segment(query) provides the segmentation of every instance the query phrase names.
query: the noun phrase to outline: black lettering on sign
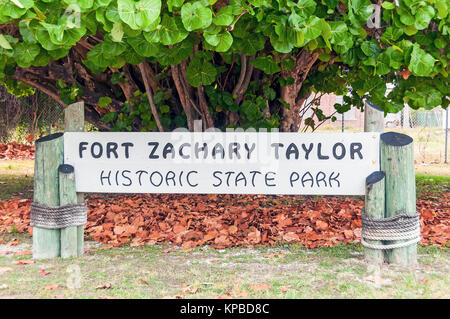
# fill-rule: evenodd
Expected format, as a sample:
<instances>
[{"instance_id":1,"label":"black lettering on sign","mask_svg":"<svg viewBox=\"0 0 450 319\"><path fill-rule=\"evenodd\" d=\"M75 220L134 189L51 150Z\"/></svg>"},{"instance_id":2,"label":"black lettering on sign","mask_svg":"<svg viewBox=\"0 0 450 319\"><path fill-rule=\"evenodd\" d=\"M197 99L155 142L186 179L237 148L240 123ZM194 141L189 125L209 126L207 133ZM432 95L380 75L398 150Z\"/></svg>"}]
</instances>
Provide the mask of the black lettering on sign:
<instances>
[{"instance_id":1,"label":"black lettering on sign","mask_svg":"<svg viewBox=\"0 0 450 319\"><path fill-rule=\"evenodd\" d=\"M169 180L173 181L173 186L176 186L175 178L176 174L172 171L168 171L166 174L166 183L168 187L169 185Z\"/></svg>"},{"instance_id":2,"label":"black lettering on sign","mask_svg":"<svg viewBox=\"0 0 450 319\"><path fill-rule=\"evenodd\" d=\"M148 145L152 147L149 157L149 159L157 159L160 157L154 153L156 152L156 151L159 145L159 142L149 142Z\"/></svg>"},{"instance_id":3,"label":"black lettering on sign","mask_svg":"<svg viewBox=\"0 0 450 319\"><path fill-rule=\"evenodd\" d=\"M83 158L83 151L87 149L88 142L80 142L79 145L79 157L82 158Z\"/></svg>"},{"instance_id":4,"label":"black lettering on sign","mask_svg":"<svg viewBox=\"0 0 450 319\"><path fill-rule=\"evenodd\" d=\"M148 172L141 170L140 170L135 173L139 175L138 177L139 185L142 186L141 177L143 173L148 174Z\"/></svg>"},{"instance_id":5,"label":"black lettering on sign","mask_svg":"<svg viewBox=\"0 0 450 319\"><path fill-rule=\"evenodd\" d=\"M294 186L294 182L298 181L300 177L300 175L296 172L292 172L290 175L290 184L292 188Z\"/></svg>"},{"instance_id":6,"label":"black lettering on sign","mask_svg":"<svg viewBox=\"0 0 450 319\"><path fill-rule=\"evenodd\" d=\"M242 181L244 181L244 185L243 185L244 187L247 186L247 181L245 175L244 176L243 172L239 172L236 177L235 182L235 186L237 187L239 182Z\"/></svg>"},{"instance_id":7,"label":"black lettering on sign","mask_svg":"<svg viewBox=\"0 0 450 319\"><path fill-rule=\"evenodd\" d=\"M346 153L346 151L345 146L341 143L335 143L332 150L334 158L337 158L335 159L340 160L344 158ZM339 156L337 150L339 146L340 147Z\"/></svg>"},{"instance_id":8,"label":"black lettering on sign","mask_svg":"<svg viewBox=\"0 0 450 319\"><path fill-rule=\"evenodd\" d=\"M362 146L362 144L358 142L356 143L351 143L350 148L350 153L351 159L354 159L355 155L356 152L361 160L362 158L363 160L363 156L361 152Z\"/></svg>"},{"instance_id":9,"label":"black lettering on sign","mask_svg":"<svg viewBox=\"0 0 450 319\"><path fill-rule=\"evenodd\" d=\"M271 147L275 148L275 159L279 159L279 149L280 147L284 147L284 144L280 143L273 143L272 142Z\"/></svg>"},{"instance_id":10,"label":"black lettering on sign","mask_svg":"<svg viewBox=\"0 0 450 319\"><path fill-rule=\"evenodd\" d=\"M323 155L322 152L322 143L318 143L318 158L321 160L329 159L329 156Z\"/></svg>"},{"instance_id":11,"label":"black lettering on sign","mask_svg":"<svg viewBox=\"0 0 450 319\"><path fill-rule=\"evenodd\" d=\"M179 177L180 186L183 187L182 180L182 176L184 172L182 171L181 170Z\"/></svg>"},{"instance_id":12,"label":"black lettering on sign","mask_svg":"<svg viewBox=\"0 0 450 319\"><path fill-rule=\"evenodd\" d=\"M184 159L188 159L191 157L188 155L184 155L183 152L184 147L189 146L190 148L191 144L189 143L184 143L180 146L179 151L179 155Z\"/></svg>"},{"instance_id":13,"label":"black lettering on sign","mask_svg":"<svg viewBox=\"0 0 450 319\"><path fill-rule=\"evenodd\" d=\"M227 186L230 186L229 180L231 175L235 173L233 171L229 171L224 173L226 174L224 175L227 175L227 179L226 182Z\"/></svg>"},{"instance_id":14,"label":"black lettering on sign","mask_svg":"<svg viewBox=\"0 0 450 319\"><path fill-rule=\"evenodd\" d=\"M317 187L320 187L320 182L324 181L324 186L327 187L327 183L325 179L326 178L326 174L324 172L320 171L316 174L316 181Z\"/></svg>"},{"instance_id":15,"label":"black lettering on sign","mask_svg":"<svg viewBox=\"0 0 450 319\"><path fill-rule=\"evenodd\" d=\"M314 180L312 175L309 171L305 173L304 173L301 179L302 185L304 188L305 186L305 182L311 182L310 187L313 187L314 185Z\"/></svg>"},{"instance_id":16,"label":"black lettering on sign","mask_svg":"<svg viewBox=\"0 0 450 319\"><path fill-rule=\"evenodd\" d=\"M111 158L111 153L113 153L115 158L118 158L117 147L118 149L118 144L114 142L108 142L106 148L106 150L107 158Z\"/></svg>"},{"instance_id":17,"label":"black lettering on sign","mask_svg":"<svg viewBox=\"0 0 450 319\"><path fill-rule=\"evenodd\" d=\"M154 171L150 176L150 182L153 186L158 187L162 184L163 181L163 177L161 173L157 171ZM153 177L155 174L159 176L159 183L155 184L154 182L154 178Z\"/></svg>"},{"instance_id":18,"label":"black lettering on sign","mask_svg":"<svg viewBox=\"0 0 450 319\"><path fill-rule=\"evenodd\" d=\"M223 174L222 173L221 171L214 171L213 173L213 177L217 179L218 180L218 184L213 184L214 187L218 187L222 184L222 180L221 180L220 176L216 176L219 174Z\"/></svg>"},{"instance_id":19,"label":"black lettering on sign","mask_svg":"<svg viewBox=\"0 0 450 319\"><path fill-rule=\"evenodd\" d=\"M290 143L286 150L286 157L289 161L291 154L294 154L296 160L297 159L299 158L299 152L297 147L294 143Z\"/></svg>"},{"instance_id":20,"label":"black lettering on sign","mask_svg":"<svg viewBox=\"0 0 450 319\"><path fill-rule=\"evenodd\" d=\"M121 146L125 148L125 158L129 158L129 148L134 146L134 144L129 142L125 142L127 143L122 143Z\"/></svg>"},{"instance_id":21,"label":"black lettering on sign","mask_svg":"<svg viewBox=\"0 0 450 319\"><path fill-rule=\"evenodd\" d=\"M303 142L302 144L302 148L305 152L305 159L307 160L309 159L309 155L311 152L313 148L313 143L311 143L309 144L309 148L306 148L306 146Z\"/></svg>"},{"instance_id":22,"label":"black lettering on sign","mask_svg":"<svg viewBox=\"0 0 450 319\"><path fill-rule=\"evenodd\" d=\"M265 185L269 187L273 187L277 185L273 184L269 184L269 181L273 181L276 179L273 177L269 177L269 174L273 174L276 175L276 173L274 172L267 172L265 175Z\"/></svg>"},{"instance_id":23,"label":"black lettering on sign","mask_svg":"<svg viewBox=\"0 0 450 319\"><path fill-rule=\"evenodd\" d=\"M236 154L237 159L240 159L241 157L239 153L240 145L239 143L234 142L229 144L229 156L231 160L233 158L233 154Z\"/></svg>"},{"instance_id":24,"label":"black lettering on sign","mask_svg":"<svg viewBox=\"0 0 450 319\"><path fill-rule=\"evenodd\" d=\"M212 151L212 155L214 159L216 158L216 154L218 153L222 153L221 158L224 159L225 155L225 151L223 146L221 145L223 144L217 143L214 147Z\"/></svg>"},{"instance_id":25,"label":"black lettering on sign","mask_svg":"<svg viewBox=\"0 0 450 319\"><path fill-rule=\"evenodd\" d=\"M165 160L170 152L172 160L175 156L175 152L174 147L172 143L168 143L164 146L163 151L163 157Z\"/></svg>"},{"instance_id":26,"label":"black lettering on sign","mask_svg":"<svg viewBox=\"0 0 450 319\"><path fill-rule=\"evenodd\" d=\"M255 187L255 178L256 174L261 174L259 175L263 174L259 171L250 171L250 174L252 174L252 186Z\"/></svg>"},{"instance_id":27,"label":"black lettering on sign","mask_svg":"<svg viewBox=\"0 0 450 319\"><path fill-rule=\"evenodd\" d=\"M332 181L338 182L336 183L338 184L337 187L339 188L341 184L340 185L340 181L337 178L339 177L340 173L336 173L338 174L334 177L333 176L335 172L332 172L329 177L329 184L331 188L332 186L331 180Z\"/></svg>"},{"instance_id":28,"label":"black lettering on sign","mask_svg":"<svg viewBox=\"0 0 450 319\"><path fill-rule=\"evenodd\" d=\"M124 174L127 172L127 173L131 173L132 172L128 170L124 170L123 172L122 170L122 177L128 180L128 184L122 183L123 186L130 186L132 185L132 181L130 177Z\"/></svg>"},{"instance_id":29,"label":"black lettering on sign","mask_svg":"<svg viewBox=\"0 0 450 319\"><path fill-rule=\"evenodd\" d=\"M257 144L253 143L251 148L250 149L247 143L245 143L244 146L247 152L247 159L250 159L251 154L255 148L257 146L255 145Z\"/></svg>"},{"instance_id":30,"label":"black lettering on sign","mask_svg":"<svg viewBox=\"0 0 450 319\"><path fill-rule=\"evenodd\" d=\"M103 146L98 142L94 142L91 146L91 154L93 158L100 158L102 156L103 150ZM95 150L96 146L97 148L97 153Z\"/></svg>"},{"instance_id":31,"label":"black lettering on sign","mask_svg":"<svg viewBox=\"0 0 450 319\"><path fill-rule=\"evenodd\" d=\"M111 186L110 178L111 172L112 171L108 171L108 175L107 176L103 176L104 174L104 170L102 170L100 176L101 185L103 186L104 184L103 185L103 181L105 178L108 182L109 186Z\"/></svg>"},{"instance_id":32,"label":"black lettering on sign","mask_svg":"<svg viewBox=\"0 0 450 319\"><path fill-rule=\"evenodd\" d=\"M206 159L208 152L208 148L206 143L203 143L203 146L200 147L198 142L196 142L194 148L195 154L195 158L199 159L199 153L202 152L203 152L203 159Z\"/></svg>"},{"instance_id":33,"label":"black lettering on sign","mask_svg":"<svg viewBox=\"0 0 450 319\"><path fill-rule=\"evenodd\" d=\"M186 178L187 182L191 187L195 187L198 186L198 183L196 184L195 185L191 183L190 178L189 178L191 174L196 173L196 174L199 172L195 171L192 171L188 172Z\"/></svg>"}]
</instances>

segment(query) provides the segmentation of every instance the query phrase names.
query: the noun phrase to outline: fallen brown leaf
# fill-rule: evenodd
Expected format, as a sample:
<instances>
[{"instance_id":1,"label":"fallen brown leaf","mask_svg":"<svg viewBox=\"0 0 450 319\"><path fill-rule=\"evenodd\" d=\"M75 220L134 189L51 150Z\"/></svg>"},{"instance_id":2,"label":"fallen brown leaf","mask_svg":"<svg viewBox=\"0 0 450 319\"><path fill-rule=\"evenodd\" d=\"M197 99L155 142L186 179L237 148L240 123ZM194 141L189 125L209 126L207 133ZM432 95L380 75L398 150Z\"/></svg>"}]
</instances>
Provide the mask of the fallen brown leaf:
<instances>
[{"instance_id":1,"label":"fallen brown leaf","mask_svg":"<svg viewBox=\"0 0 450 319\"><path fill-rule=\"evenodd\" d=\"M58 288L58 284L51 284L53 285L49 285L42 287L42 289L47 290L56 290Z\"/></svg>"},{"instance_id":2,"label":"fallen brown leaf","mask_svg":"<svg viewBox=\"0 0 450 319\"><path fill-rule=\"evenodd\" d=\"M95 289L110 289L112 287L112 283L105 283L107 284L97 286Z\"/></svg>"}]
</instances>

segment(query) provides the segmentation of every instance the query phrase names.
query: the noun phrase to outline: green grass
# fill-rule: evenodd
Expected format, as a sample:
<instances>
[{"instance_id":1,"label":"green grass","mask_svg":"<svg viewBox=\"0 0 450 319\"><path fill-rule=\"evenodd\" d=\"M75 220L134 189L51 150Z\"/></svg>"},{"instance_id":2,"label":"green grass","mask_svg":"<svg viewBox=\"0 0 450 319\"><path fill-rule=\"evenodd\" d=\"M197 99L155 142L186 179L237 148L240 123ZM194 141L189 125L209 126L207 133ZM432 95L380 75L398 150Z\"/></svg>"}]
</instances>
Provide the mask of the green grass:
<instances>
[{"instance_id":1,"label":"green grass","mask_svg":"<svg viewBox=\"0 0 450 319\"><path fill-rule=\"evenodd\" d=\"M430 194L433 196L440 196L444 192L450 192L450 176L436 176L430 175L416 174L416 186L417 196L420 197L424 194Z\"/></svg>"},{"instance_id":2,"label":"green grass","mask_svg":"<svg viewBox=\"0 0 450 319\"><path fill-rule=\"evenodd\" d=\"M87 252L83 257L37 261L28 265L16 265L15 261L32 258L27 256L0 255L0 271L6 267L11 269L0 274L0 298L157 298L179 295L183 298L213 298L226 295L235 298L444 298L450 298L449 258L450 250L433 247L419 247L419 268L408 268L390 265L375 267L367 265L364 261L361 247L352 245L313 249L307 249L297 245L285 245L248 248L237 247L223 250L201 247L188 252L178 249L165 253L167 246L125 247L105 249L104 245L92 242L86 242L93 251ZM31 238L23 234L2 235L6 241L19 239L21 247L0 245L0 250L31 250ZM80 288L72 288L73 277L79 270ZM284 258L263 258L268 254L285 254ZM56 290L46 290L42 287L58 284ZM39 274L42 268L51 273L45 276ZM110 284L111 288L98 288Z\"/></svg>"}]
</instances>

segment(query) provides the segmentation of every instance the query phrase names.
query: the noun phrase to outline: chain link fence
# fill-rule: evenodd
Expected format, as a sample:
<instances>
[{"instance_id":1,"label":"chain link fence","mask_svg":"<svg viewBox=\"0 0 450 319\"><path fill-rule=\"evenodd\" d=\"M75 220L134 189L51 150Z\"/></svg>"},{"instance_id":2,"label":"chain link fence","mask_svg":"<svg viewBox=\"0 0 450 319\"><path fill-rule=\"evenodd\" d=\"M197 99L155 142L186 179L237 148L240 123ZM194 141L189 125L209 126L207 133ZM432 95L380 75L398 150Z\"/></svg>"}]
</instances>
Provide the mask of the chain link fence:
<instances>
[{"instance_id":1,"label":"chain link fence","mask_svg":"<svg viewBox=\"0 0 450 319\"><path fill-rule=\"evenodd\" d=\"M28 138L30 135L36 138L59 131L62 131L64 126L63 107L45 94L38 92L35 95L18 98L8 93L5 87L0 86L0 143L6 143L14 141L24 143L29 143Z\"/></svg>"}]
</instances>

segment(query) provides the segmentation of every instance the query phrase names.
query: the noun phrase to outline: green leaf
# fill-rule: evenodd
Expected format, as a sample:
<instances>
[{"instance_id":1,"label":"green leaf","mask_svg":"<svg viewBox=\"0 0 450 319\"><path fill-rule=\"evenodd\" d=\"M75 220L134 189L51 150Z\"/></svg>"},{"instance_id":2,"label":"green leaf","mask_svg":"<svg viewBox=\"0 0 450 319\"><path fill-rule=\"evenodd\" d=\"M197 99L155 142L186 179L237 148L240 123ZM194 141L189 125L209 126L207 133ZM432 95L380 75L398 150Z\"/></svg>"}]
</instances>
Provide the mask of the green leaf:
<instances>
[{"instance_id":1,"label":"green leaf","mask_svg":"<svg viewBox=\"0 0 450 319\"><path fill-rule=\"evenodd\" d=\"M120 22L118 23L114 23L113 27L111 31L111 39L115 42L121 42L124 34L123 28L121 23Z\"/></svg>"},{"instance_id":2,"label":"green leaf","mask_svg":"<svg viewBox=\"0 0 450 319\"><path fill-rule=\"evenodd\" d=\"M170 17L166 14L164 14L161 24L156 32L160 32L159 33L160 42L165 45L172 45L182 41L188 36L188 32L184 28L180 18L178 17Z\"/></svg>"},{"instance_id":3,"label":"green leaf","mask_svg":"<svg viewBox=\"0 0 450 319\"><path fill-rule=\"evenodd\" d=\"M331 21L327 23L330 25L331 31L331 38L330 42L334 44L338 44L339 45L345 42L346 38L350 37L346 23L342 21Z\"/></svg>"},{"instance_id":4,"label":"green leaf","mask_svg":"<svg viewBox=\"0 0 450 319\"><path fill-rule=\"evenodd\" d=\"M418 8L417 13L416 11L414 25L416 29L421 30L427 28L431 20L434 16L435 15L435 11L432 6L424 6L426 7L422 7Z\"/></svg>"},{"instance_id":5,"label":"green leaf","mask_svg":"<svg viewBox=\"0 0 450 319\"><path fill-rule=\"evenodd\" d=\"M197 87L201 85L208 85L214 82L216 78L217 74L217 70L209 60L210 58L210 54L209 56L202 51L198 51L194 57L190 62L186 70L187 80L193 87Z\"/></svg>"},{"instance_id":6,"label":"green leaf","mask_svg":"<svg viewBox=\"0 0 450 319\"><path fill-rule=\"evenodd\" d=\"M98 105L102 108L106 107L110 104L112 103L112 99L109 97L100 97L98 100Z\"/></svg>"},{"instance_id":7,"label":"green leaf","mask_svg":"<svg viewBox=\"0 0 450 319\"><path fill-rule=\"evenodd\" d=\"M142 0L138 1L130 0L117 0L118 6L118 12L121 20L130 26L133 30L141 29L145 29L153 23L158 20L160 14L161 8L161 0Z\"/></svg>"},{"instance_id":8,"label":"green leaf","mask_svg":"<svg viewBox=\"0 0 450 319\"><path fill-rule=\"evenodd\" d=\"M233 42L233 38L230 32L226 31L218 34L212 34L204 33L203 35L207 43L215 47L215 51L218 52L224 52L228 51L231 46Z\"/></svg>"},{"instance_id":9,"label":"green leaf","mask_svg":"<svg viewBox=\"0 0 450 319\"><path fill-rule=\"evenodd\" d=\"M190 31L207 28L212 22L212 14L211 10L203 5L201 1L197 1L192 3L186 3L182 6L181 11L181 16L182 22L186 30Z\"/></svg>"},{"instance_id":10,"label":"green leaf","mask_svg":"<svg viewBox=\"0 0 450 319\"><path fill-rule=\"evenodd\" d=\"M139 36L131 38L127 38L127 41L136 53L144 57L156 56L160 49L161 45L153 43L147 42L143 35L139 35Z\"/></svg>"},{"instance_id":11,"label":"green leaf","mask_svg":"<svg viewBox=\"0 0 450 319\"><path fill-rule=\"evenodd\" d=\"M213 19L213 23L216 25L221 26L227 26L231 25L234 19L233 12L233 8L230 6L226 6L221 8Z\"/></svg>"},{"instance_id":12,"label":"green leaf","mask_svg":"<svg viewBox=\"0 0 450 319\"><path fill-rule=\"evenodd\" d=\"M322 31L322 22L320 18L313 16L311 16L307 22L306 21L303 31L305 40L312 40L320 36Z\"/></svg>"},{"instance_id":13,"label":"green leaf","mask_svg":"<svg viewBox=\"0 0 450 319\"><path fill-rule=\"evenodd\" d=\"M251 60L251 64L256 68L261 70L265 73L271 75L280 72L281 70L280 66L274 61L272 56L261 55L252 61Z\"/></svg>"},{"instance_id":14,"label":"green leaf","mask_svg":"<svg viewBox=\"0 0 450 319\"><path fill-rule=\"evenodd\" d=\"M79 7L84 9L88 9L92 7L94 3L94 0L64 0L64 2L70 5L75 5L79 6Z\"/></svg>"},{"instance_id":15,"label":"green leaf","mask_svg":"<svg viewBox=\"0 0 450 319\"><path fill-rule=\"evenodd\" d=\"M377 57L382 50L376 40L371 40L373 41L365 41L361 46L361 48L365 55L366 55L369 57Z\"/></svg>"},{"instance_id":16,"label":"green leaf","mask_svg":"<svg viewBox=\"0 0 450 319\"><path fill-rule=\"evenodd\" d=\"M25 68L30 67L33 61L38 55L40 51L40 49L39 45L35 44L30 44L22 42L23 43L20 43L14 47L14 56L17 63L20 67Z\"/></svg>"},{"instance_id":17,"label":"green leaf","mask_svg":"<svg viewBox=\"0 0 450 319\"><path fill-rule=\"evenodd\" d=\"M374 9L372 4L370 0L351 0L351 5L353 12L360 20L365 21L372 15Z\"/></svg>"},{"instance_id":18,"label":"green leaf","mask_svg":"<svg viewBox=\"0 0 450 319\"><path fill-rule=\"evenodd\" d=\"M391 2L384 1L382 4L382 7L387 10L391 10L395 8L395 4Z\"/></svg>"},{"instance_id":19,"label":"green leaf","mask_svg":"<svg viewBox=\"0 0 450 319\"><path fill-rule=\"evenodd\" d=\"M234 45L232 46L234 47L240 52L248 56L254 55L255 54L264 48L266 40L264 36L263 35L259 33L255 33L251 37L241 38L237 38L235 37L233 41Z\"/></svg>"},{"instance_id":20,"label":"green leaf","mask_svg":"<svg viewBox=\"0 0 450 319\"><path fill-rule=\"evenodd\" d=\"M181 7L184 2L184 0L169 0L167 1L169 12L172 12L173 8L177 8Z\"/></svg>"},{"instance_id":21,"label":"green leaf","mask_svg":"<svg viewBox=\"0 0 450 319\"><path fill-rule=\"evenodd\" d=\"M431 55L422 50L418 44L414 44L412 53L411 54L411 59L408 68L414 75L421 76L429 76L432 71L434 66L435 60Z\"/></svg>"},{"instance_id":22,"label":"green leaf","mask_svg":"<svg viewBox=\"0 0 450 319\"><path fill-rule=\"evenodd\" d=\"M5 49L10 50L12 50L12 48L10 44L6 38L5 38L3 34L0 34L0 46Z\"/></svg>"}]
</instances>

